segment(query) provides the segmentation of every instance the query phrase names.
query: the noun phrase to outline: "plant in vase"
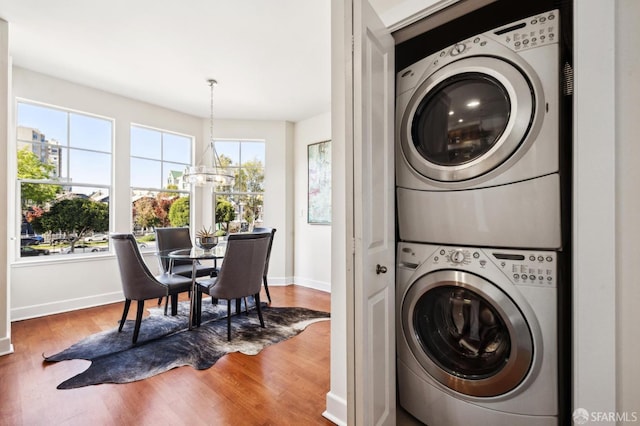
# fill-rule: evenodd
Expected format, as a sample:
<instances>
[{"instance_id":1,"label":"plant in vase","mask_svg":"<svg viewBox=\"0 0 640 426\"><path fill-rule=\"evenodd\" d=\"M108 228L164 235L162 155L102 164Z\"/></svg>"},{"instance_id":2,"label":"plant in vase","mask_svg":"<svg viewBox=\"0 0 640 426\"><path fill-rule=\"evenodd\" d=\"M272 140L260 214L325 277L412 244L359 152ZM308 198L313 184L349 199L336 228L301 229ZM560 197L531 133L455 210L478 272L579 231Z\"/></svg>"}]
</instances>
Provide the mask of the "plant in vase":
<instances>
[{"instance_id":1,"label":"plant in vase","mask_svg":"<svg viewBox=\"0 0 640 426\"><path fill-rule=\"evenodd\" d=\"M203 227L203 229L197 232L196 237L196 245L201 248L208 252L209 251L216 246L218 242L218 238L214 234L211 229L212 228L207 228Z\"/></svg>"}]
</instances>

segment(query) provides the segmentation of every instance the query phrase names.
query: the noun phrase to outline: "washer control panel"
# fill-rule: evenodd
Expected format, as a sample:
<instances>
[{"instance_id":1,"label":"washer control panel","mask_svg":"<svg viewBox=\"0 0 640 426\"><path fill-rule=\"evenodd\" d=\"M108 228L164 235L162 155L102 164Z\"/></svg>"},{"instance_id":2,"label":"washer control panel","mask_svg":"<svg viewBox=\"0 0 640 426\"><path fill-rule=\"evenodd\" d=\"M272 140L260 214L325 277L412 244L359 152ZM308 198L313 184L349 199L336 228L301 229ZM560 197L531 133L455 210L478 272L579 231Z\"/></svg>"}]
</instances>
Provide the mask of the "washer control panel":
<instances>
[{"instance_id":1,"label":"washer control panel","mask_svg":"<svg viewBox=\"0 0 640 426\"><path fill-rule=\"evenodd\" d=\"M494 259L494 263L509 277L514 284L531 285L550 287L555 287L557 278L556 257L556 253L552 252L523 252L513 253L509 251L502 252L497 250L492 250L491 254Z\"/></svg>"},{"instance_id":2,"label":"washer control panel","mask_svg":"<svg viewBox=\"0 0 640 426\"><path fill-rule=\"evenodd\" d=\"M400 269L415 270L423 265L428 266L429 270L444 269L457 269L483 275L489 274L493 271L503 274L511 282L516 285L543 287L553 288L557 286L557 253L552 251L521 250L494 248L480 248L453 246L433 246L425 244L400 243L398 252L397 265Z\"/></svg>"}]
</instances>

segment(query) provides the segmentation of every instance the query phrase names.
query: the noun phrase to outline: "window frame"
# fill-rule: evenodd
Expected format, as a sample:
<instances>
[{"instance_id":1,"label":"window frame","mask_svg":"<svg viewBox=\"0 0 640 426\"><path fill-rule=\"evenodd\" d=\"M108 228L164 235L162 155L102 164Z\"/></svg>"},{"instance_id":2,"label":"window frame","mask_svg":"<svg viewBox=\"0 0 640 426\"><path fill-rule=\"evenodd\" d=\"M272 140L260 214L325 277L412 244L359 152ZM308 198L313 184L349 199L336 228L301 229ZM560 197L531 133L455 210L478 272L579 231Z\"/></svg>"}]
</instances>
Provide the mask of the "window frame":
<instances>
[{"instance_id":1,"label":"window frame","mask_svg":"<svg viewBox=\"0 0 640 426\"><path fill-rule=\"evenodd\" d=\"M38 101L22 97L15 97L14 144L14 159L16 165L13 175L15 193L16 237L14 261L22 263L32 262L36 260L29 256L21 257L21 246L23 211L22 206L22 184L38 184L67 187L72 189L76 187L84 188L103 189L107 191L109 199L108 205L108 226L107 233L113 229L114 213L112 200L114 193L114 175L116 122L115 118L94 113ZM62 160L66 165L60 165L54 178L42 179L18 178L18 165L17 154L25 146L35 146L34 140L19 139L18 128L23 128L36 130L42 134L47 135L35 126L23 126L19 123L20 119L19 108L21 104L58 111L66 114L65 124L67 133L65 144L58 144L58 155L65 151L67 158ZM72 146L70 142L71 126L71 115L77 115L104 121L109 123L110 134L108 147L109 151ZM95 183L84 181L74 181L70 175L71 167L71 152L90 152L109 155L108 168L109 172L108 183ZM104 251L94 252L86 252L74 252L74 257L60 256L46 256L46 260L55 262L73 260L96 256L96 252L104 254ZM108 255L112 251L110 243L107 247ZM49 142L45 146L55 146ZM82 243L81 239L75 243Z\"/></svg>"},{"instance_id":2,"label":"window frame","mask_svg":"<svg viewBox=\"0 0 640 426\"><path fill-rule=\"evenodd\" d=\"M241 171L246 169L244 165L243 152L242 148L243 144L261 144L263 148L262 152L264 156L262 166L262 191L235 191L237 182L227 190L221 190L216 187L213 194L216 198L214 205L217 206L218 199L222 197L229 201L243 197L253 197L262 196L261 205L260 217L263 218L264 212L264 196L266 192L264 185L266 180L267 148L266 140L262 139L226 138L215 138L213 141L218 155L221 156L216 145L219 143L238 143L238 166L230 165L224 167L225 169L233 172L235 178L237 178ZM242 214L242 210L238 206L237 217L231 223L236 222L240 222L240 230L235 232L243 232L242 225L243 221ZM254 228L257 225L255 217L253 224ZM250 224L247 224L247 228L250 228ZM217 221L215 226L219 227ZM260 226L264 222L259 222Z\"/></svg>"},{"instance_id":3,"label":"window frame","mask_svg":"<svg viewBox=\"0 0 640 426\"><path fill-rule=\"evenodd\" d=\"M161 178L160 184L169 176L161 175L165 164L182 164L186 168L192 165L195 140L195 136L182 133L175 131L137 123L130 123L129 131L130 141L129 154L128 158L129 162L129 166L131 169L131 161L134 159L155 161L160 164ZM147 131L158 132L160 135L160 158L145 157L138 155L133 155L131 152L133 144L133 127ZM133 213L134 203L133 199L136 191L158 194L161 193L174 193L181 197L185 194L189 198L190 222L191 222L193 207L193 191L190 184L185 185L185 189L175 189L152 187L134 186L132 183L132 172L130 169L129 191L130 195L129 199L131 204L129 211L129 228L135 236L135 222ZM189 144L190 152L188 156L190 162L186 163L165 159L164 140L166 135L189 139Z\"/></svg>"}]
</instances>

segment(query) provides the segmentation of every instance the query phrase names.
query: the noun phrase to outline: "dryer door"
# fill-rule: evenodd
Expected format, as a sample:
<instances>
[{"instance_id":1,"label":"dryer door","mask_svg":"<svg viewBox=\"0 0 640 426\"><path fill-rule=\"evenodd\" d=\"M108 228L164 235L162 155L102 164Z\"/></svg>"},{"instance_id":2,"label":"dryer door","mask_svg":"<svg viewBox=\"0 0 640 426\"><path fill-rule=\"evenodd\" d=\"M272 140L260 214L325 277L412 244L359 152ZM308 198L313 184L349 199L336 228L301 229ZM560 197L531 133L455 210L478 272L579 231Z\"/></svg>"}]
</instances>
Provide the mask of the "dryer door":
<instances>
[{"instance_id":1,"label":"dryer door","mask_svg":"<svg viewBox=\"0 0 640 426\"><path fill-rule=\"evenodd\" d=\"M473 274L454 270L440 270L423 276L413 283L402 302L402 329L412 353L427 372L444 386L465 395L479 397L489 397L503 394L515 388L526 376L532 364L534 350L532 336L526 321L521 312L508 295L490 282Z\"/></svg>"},{"instance_id":2,"label":"dryer door","mask_svg":"<svg viewBox=\"0 0 640 426\"><path fill-rule=\"evenodd\" d=\"M541 120L544 114L535 110L544 104L540 84L525 76L522 71L511 63L494 57L468 57L444 66L429 76L417 89L408 104L400 124L400 141L404 155L411 166L420 174L432 180L443 182L460 182L481 176L496 168L517 152L534 130L539 128L534 120Z\"/></svg>"}]
</instances>

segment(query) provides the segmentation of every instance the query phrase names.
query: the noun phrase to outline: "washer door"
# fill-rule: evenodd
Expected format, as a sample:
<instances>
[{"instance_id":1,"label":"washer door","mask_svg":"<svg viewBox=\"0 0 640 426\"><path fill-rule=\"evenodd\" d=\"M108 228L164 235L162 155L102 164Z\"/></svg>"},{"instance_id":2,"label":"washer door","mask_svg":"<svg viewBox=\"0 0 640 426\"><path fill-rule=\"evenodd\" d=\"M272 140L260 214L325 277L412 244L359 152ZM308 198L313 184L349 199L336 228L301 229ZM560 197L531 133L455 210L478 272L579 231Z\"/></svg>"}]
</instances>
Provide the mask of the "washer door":
<instances>
[{"instance_id":1,"label":"washer door","mask_svg":"<svg viewBox=\"0 0 640 426\"><path fill-rule=\"evenodd\" d=\"M441 384L464 395L479 397L489 397L503 394L517 387L527 375L533 360L533 342L531 332L520 310L504 292L487 280L466 272L451 270L441 270L424 275L413 284L402 301L402 323L404 335L413 354L425 370Z\"/></svg>"},{"instance_id":2,"label":"washer door","mask_svg":"<svg viewBox=\"0 0 640 426\"><path fill-rule=\"evenodd\" d=\"M537 106L544 105L543 99L536 100L536 94L542 97L542 90L533 87L533 82L511 63L494 57L468 57L449 64L435 72L419 86L409 102L401 122L400 141L406 159L418 173L433 180L443 182L459 182L481 176L496 168L514 154L525 140L533 127Z\"/></svg>"}]
</instances>

